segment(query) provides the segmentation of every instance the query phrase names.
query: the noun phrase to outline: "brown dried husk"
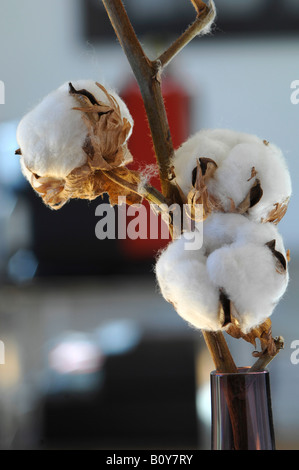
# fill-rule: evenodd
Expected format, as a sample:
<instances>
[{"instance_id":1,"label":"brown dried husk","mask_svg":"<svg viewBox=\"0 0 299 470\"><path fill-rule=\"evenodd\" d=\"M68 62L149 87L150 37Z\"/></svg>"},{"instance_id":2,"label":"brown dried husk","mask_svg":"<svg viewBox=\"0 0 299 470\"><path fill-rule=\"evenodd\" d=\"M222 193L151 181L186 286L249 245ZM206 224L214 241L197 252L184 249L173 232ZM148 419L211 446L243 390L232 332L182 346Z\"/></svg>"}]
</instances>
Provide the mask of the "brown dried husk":
<instances>
[{"instance_id":1,"label":"brown dried husk","mask_svg":"<svg viewBox=\"0 0 299 470\"><path fill-rule=\"evenodd\" d=\"M197 160L196 174L196 178L194 183L184 202L186 203L185 209L189 217L197 222L204 220L214 211L224 211L219 201L208 192L207 183L211 177L212 178L217 168L217 164L211 159L206 158L202 158ZM202 205L202 214L198 217L196 209L196 205ZM205 171L203 172L201 161L204 161ZM179 187L178 188L181 194L183 193Z\"/></svg>"},{"instance_id":2,"label":"brown dried husk","mask_svg":"<svg viewBox=\"0 0 299 470\"><path fill-rule=\"evenodd\" d=\"M263 223L270 222L276 225L279 223L286 213L288 208L289 201L289 197L283 202L274 204L274 208L270 212L266 218L262 220Z\"/></svg>"},{"instance_id":3,"label":"brown dried husk","mask_svg":"<svg viewBox=\"0 0 299 470\"><path fill-rule=\"evenodd\" d=\"M138 172L128 170L125 166L133 160L126 143L132 125L127 119L122 117L119 105L112 95L101 85L96 83L99 88L104 92L110 105L99 102L89 93L85 90L75 90L70 83L70 92L81 106L73 108L81 113L87 129L87 135L83 148L87 158L86 163L80 167L76 168L65 178L42 177L32 174L31 185L41 196L46 205L56 210L61 208L69 199L75 198L92 200L108 192L111 205L117 204L119 196L125 197L128 204L140 203L142 198L137 192L140 181ZM118 183L114 182L117 178Z\"/></svg>"},{"instance_id":4,"label":"brown dried husk","mask_svg":"<svg viewBox=\"0 0 299 470\"><path fill-rule=\"evenodd\" d=\"M271 356L275 354L276 350L275 340L272 336L272 323L269 317L263 323L253 328L247 333L242 332L237 322L233 322L225 330L228 334L234 338L239 339L241 338L247 342L251 343L255 348L257 347L256 343L257 339L260 341L262 352L255 352L252 354L256 357L260 356L267 348L267 353Z\"/></svg>"}]
</instances>

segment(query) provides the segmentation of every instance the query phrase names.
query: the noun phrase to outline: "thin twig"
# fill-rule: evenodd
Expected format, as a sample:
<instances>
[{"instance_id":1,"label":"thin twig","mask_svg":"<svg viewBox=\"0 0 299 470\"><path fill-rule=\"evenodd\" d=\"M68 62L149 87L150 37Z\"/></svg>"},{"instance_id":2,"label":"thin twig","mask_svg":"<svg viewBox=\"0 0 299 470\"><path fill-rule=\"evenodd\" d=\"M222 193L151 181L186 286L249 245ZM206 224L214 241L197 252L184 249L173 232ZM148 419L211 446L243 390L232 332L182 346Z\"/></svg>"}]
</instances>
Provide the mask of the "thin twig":
<instances>
[{"instance_id":1,"label":"thin twig","mask_svg":"<svg viewBox=\"0 0 299 470\"><path fill-rule=\"evenodd\" d=\"M116 174L112 171L104 171L105 175L112 181L121 187L125 188L134 193L139 195L145 199L149 202L158 206L163 210L169 206L169 202L157 189L152 186L148 184L141 185L139 184L134 184L127 181Z\"/></svg>"},{"instance_id":2,"label":"thin twig","mask_svg":"<svg viewBox=\"0 0 299 470\"><path fill-rule=\"evenodd\" d=\"M203 335L206 343L215 365L215 367L218 372L229 373L237 373L238 371L237 367L235 364L223 335L221 332L213 332L203 331Z\"/></svg>"},{"instance_id":3,"label":"thin twig","mask_svg":"<svg viewBox=\"0 0 299 470\"><path fill-rule=\"evenodd\" d=\"M195 7L197 12L197 18L187 29L180 37L176 39L172 45L164 52L159 56L158 60L160 63L162 68L169 64L172 59L191 41L198 35L201 33L212 24L215 18L216 14L215 8L213 2L210 2L209 6L204 3L200 0L191 0Z\"/></svg>"},{"instance_id":4,"label":"thin twig","mask_svg":"<svg viewBox=\"0 0 299 470\"><path fill-rule=\"evenodd\" d=\"M280 351L280 350L284 348L284 337L280 336L276 338L275 337L274 342L276 347L276 351L272 354L270 355L267 349L262 354L249 370L249 372L256 372L265 370L265 369L270 362L274 359Z\"/></svg>"}]
</instances>

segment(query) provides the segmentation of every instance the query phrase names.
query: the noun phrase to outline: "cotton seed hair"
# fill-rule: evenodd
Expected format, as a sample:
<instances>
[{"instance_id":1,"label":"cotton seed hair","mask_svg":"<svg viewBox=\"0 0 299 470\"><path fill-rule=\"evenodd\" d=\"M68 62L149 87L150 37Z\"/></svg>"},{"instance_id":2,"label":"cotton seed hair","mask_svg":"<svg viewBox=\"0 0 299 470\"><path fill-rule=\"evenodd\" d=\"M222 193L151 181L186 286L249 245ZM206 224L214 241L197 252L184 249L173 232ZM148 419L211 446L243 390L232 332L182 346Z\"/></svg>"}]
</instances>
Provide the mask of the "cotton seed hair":
<instances>
[{"instance_id":1,"label":"cotton seed hair","mask_svg":"<svg viewBox=\"0 0 299 470\"><path fill-rule=\"evenodd\" d=\"M184 249L189 238L184 236L169 244L157 260L155 271L158 283L163 297L173 305L179 315L195 328L212 331L224 330L232 323L236 324L245 334L272 315L275 307L287 288L289 278L288 274L287 257L281 236L273 223L258 223L238 214L212 214L203 224L203 245L201 249L193 251ZM222 298L231 302L233 315L226 319L223 311Z\"/></svg>"},{"instance_id":2,"label":"cotton seed hair","mask_svg":"<svg viewBox=\"0 0 299 470\"><path fill-rule=\"evenodd\" d=\"M20 147L16 152L20 157L20 162L23 173L37 193L41 195L45 203L53 209L59 209L71 198L93 199L104 193L109 193L111 203L117 203L117 197L113 193L113 185L105 172L113 171L124 177L128 176L124 167L133 160L126 144L133 130L133 120L126 105L116 93L91 80L80 80L66 83L43 99L40 103L20 121L17 131L17 140ZM132 202L140 202L140 197L132 197ZM130 172L130 179L134 178L134 173ZM122 195L129 196L123 191Z\"/></svg>"}]
</instances>

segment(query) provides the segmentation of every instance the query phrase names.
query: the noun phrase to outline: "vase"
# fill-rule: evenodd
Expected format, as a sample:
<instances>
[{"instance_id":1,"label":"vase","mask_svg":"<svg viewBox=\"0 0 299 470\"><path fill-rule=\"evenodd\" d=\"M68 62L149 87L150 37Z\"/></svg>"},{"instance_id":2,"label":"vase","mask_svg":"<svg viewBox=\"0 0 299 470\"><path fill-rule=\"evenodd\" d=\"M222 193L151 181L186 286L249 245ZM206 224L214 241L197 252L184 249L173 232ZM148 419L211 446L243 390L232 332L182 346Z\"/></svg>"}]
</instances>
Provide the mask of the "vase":
<instances>
[{"instance_id":1,"label":"vase","mask_svg":"<svg viewBox=\"0 0 299 470\"><path fill-rule=\"evenodd\" d=\"M248 368L239 368L237 373L221 373L214 371L210 374L212 415L212 442L211 446L212 450L275 450L275 442L273 422L271 402L271 395L269 373L267 370L256 372L250 372Z\"/></svg>"}]
</instances>

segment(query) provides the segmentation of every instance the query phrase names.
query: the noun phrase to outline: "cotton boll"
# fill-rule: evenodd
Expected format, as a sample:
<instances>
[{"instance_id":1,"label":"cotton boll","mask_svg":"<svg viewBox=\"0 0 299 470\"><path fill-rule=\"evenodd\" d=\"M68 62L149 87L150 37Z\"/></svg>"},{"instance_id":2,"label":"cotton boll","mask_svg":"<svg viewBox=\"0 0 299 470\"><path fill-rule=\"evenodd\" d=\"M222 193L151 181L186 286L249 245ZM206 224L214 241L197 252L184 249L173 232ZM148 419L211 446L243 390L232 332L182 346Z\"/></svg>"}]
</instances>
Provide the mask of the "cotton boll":
<instances>
[{"instance_id":1,"label":"cotton boll","mask_svg":"<svg viewBox=\"0 0 299 470\"><path fill-rule=\"evenodd\" d=\"M218 330L220 327L218 316L218 312L219 292L212 284L209 279L206 268L206 258L200 250L194 251L185 250L184 244L186 241L183 237L168 245L157 261L155 270L158 283L162 294L165 299L172 304L180 316L196 328L208 330Z\"/></svg>"},{"instance_id":2,"label":"cotton boll","mask_svg":"<svg viewBox=\"0 0 299 470\"><path fill-rule=\"evenodd\" d=\"M262 322L272 314L277 303L286 290L288 282L288 275L287 270L283 273L277 271L276 266L277 260L268 246L251 243L242 244L234 243L234 244L220 248L212 253L207 260L207 270L210 278L215 287L223 289L227 296L233 303L236 309L241 330L245 333Z\"/></svg>"},{"instance_id":3,"label":"cotton boll","mask_svg":"<svg viewBox=\"0 0 299 470\"><path fill-rule=\"evenodd\" d=\"M262 195L257 204L247 210L247 215L253 220L262 221L267 219L269 215L275 208L275 204L283 204L291 196L291 182L289 173L281 151L273 145L260 142L243 143L239 144L233 148L215 173L214 178L208 184L209 191L220 199L225 210L229 212L231 205L231 200L237 208L246 197L252 187L254 182L258 179L262 190ZM251 178L251 174L253 167L257 175Z\"/></svg>"},{"instance_id":4,"label":"cotton boll","mask_svg":"<svg viewBox=\"0 0 299 470\"><path fill-rule=\"evenodd\" d=\"M57 90L47 96L31 111L20 121L17 131L17 140L21 150L21 164L25 178L29 176L25 168L41 177L49 177L64 178L73 170L83 165L88 160L83 148L88 132L87 128L82 118L82 113L72 108L78 107L78 102L69 91L69 83L65 83ZM91 80L79 80L71 83L77 90L85 89L94 95L96 99L108 105L107 95ZM121 113L132 124L127 139L132 131L133 121L125 103L112 91L113 96L120 107Z\"/></svg>"},{"instance_id":5,"label":"cotton boll","mask_svg":"<svg viewBox=\"0 0 299 470\"><path fill-rule=\"evenodd\" d=\"M277 303L286 290L288 282L287 258L282 238L278 232L277 227L272 223L258 223L238 214L213 213L203 224L203 245L201 249L190 251L186 249L187 234L170 244L157 261L156 270L156 275L162 294L167 301L172 303L178 314L196 328L215 331L227 328L222 321L220 305L222 293L232 302L231 316L237 320L242 331L247 334L250 329L258 325L271 315Z\"/></svg>"},{"instance_id":6,"label":"cotton boll","mask_svg":"<svg viewBox=\"0 0 299 470\"><path fill-rule=\"evenodd\" d=\"M217 130L202 130L187 141L175 152L172 162L175 177L172 183L177 184L186 198L193 188L194 182L194 170L201 158L211 158L217 166L211 177L206 180L204 185L207 189L209 195L214 201L218 201L213 210L228 212L243 213L253 220L261 222L267 221L278 222L284 214L292 191L290 177L285 160L280 149L254 135L246 134L228 130L215 129Z\"/></svg>"},{"instance_id":7,"label":"cotton boll","mask_svg":"<svg viewBox=\"0 0 299 470\"><path fill-rule=\"evenodd\" d=\"M24 175L46 204L53 209L60 209L69 199L76 198L92 200L105 193L109 194L110 204L118 204L119 186L111 181L112 177L121 178L137 188L140 182L138 173L127 169L126 165L132 161L132 156L126 143L132 132L133 120L125 104L115 92L106 90L103 86L88 79L65 83L57 90L51 93L35 108L22 119L17 130L17 138L20 148L16 152L20 157L20 164ZM132 190L123 188L122 195L127 197L127 204L140 203L142 198Z\"/></svg>"},{"instance_id":8,"label":"cotton boll","mask_svg":"<svg viewBox=\"0 0 299 470\"><path fill-rule=\"evenodd\" d=\"M172 162L176 176L175 182L179 185L185 195L188 194L192 187L192 172L197 164L198 158L205 157L213 159L219 167L228 155L231 149L242 142L256 142L260 140L255 136L226 129L203 129L188 139L175 153Z\"/></svg>"}]
</instances>

